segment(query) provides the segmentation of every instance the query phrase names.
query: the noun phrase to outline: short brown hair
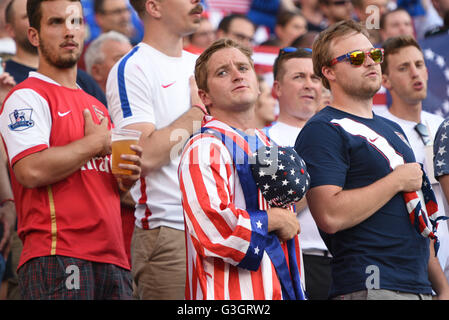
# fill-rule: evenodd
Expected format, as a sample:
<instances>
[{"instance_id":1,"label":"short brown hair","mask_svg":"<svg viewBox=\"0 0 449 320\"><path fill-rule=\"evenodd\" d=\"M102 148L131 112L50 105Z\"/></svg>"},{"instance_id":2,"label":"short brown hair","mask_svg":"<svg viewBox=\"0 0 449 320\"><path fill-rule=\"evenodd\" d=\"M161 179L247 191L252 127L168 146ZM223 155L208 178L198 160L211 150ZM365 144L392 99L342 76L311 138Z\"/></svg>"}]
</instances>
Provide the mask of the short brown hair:
<instances>
[{"instance_id":1,"label":"short brown hair","mask_svg":"<svg viewBox=\"0 0 449 320\"><path fill-rule=\"evenodd\" d=\"M410 15L408 12L408 11L401 7L398 7L398 8L391 10L389 10L382 14L379 21L379 26L381 30L385 29L385 26L387 18L389 15L397 12L403 12L410 16Z\"/></svg>"},{"instance_id":2,"label":"short brown hair","mask_svg":"<svg viewBox=\"0 0 449 320\"><path fill-rule=\"evenodd\" d=\"M39 31L40 31L40 25L42 17L42 13L41 6L42 3L48 1L56 1L54 0L28 0L27 3L27 14L29 22L30 27L34 28ZM75 2L80 2L80 0L70 0L68 1Z\"/></svg>"},{"instance_id":3,"label":"short brown hair","mask_svg":"<svg viewBox=\"0 0 449 320\"><path fill-rule=\"evenodd\" d=\"M393 37L388 39L383 43L384 53L384 57L383 61L381 65L382 73L388 74L388 56L392 54L396 54L399 50L406 47L413 46L422 52L421 48L417 42L412 36L408 35L400 35L402 36Z\"/></svg>"},{"instance_id":4,"label":"short brown hair","mask_svg":"<svg viewBox=\"0 0 449 320\"><path fill-rule=\"evenodd\" d=\"M195 78L198 88L207 92L208 92L207 79L208 81L207 66L208 62L213 54L218 51L222 49L229 48L235 48L241 51L248 59L254 70L254 64L252 58L252 50L243 46L232 40L227 38L224 38L217 40L213 43L197 58L195 68Z\"/></svg>"},{"instance_id":5,"label":"short brown hair","mask_svg":"<svg viewBox=\"0 0 449 320\"><path fill-rule=\"evenodd\" d=\"M146 11L146 5L145 7L146 1L147 0L130 0L130 3L140 18L141 19L143 19Z\"/></svg>"},{"instance_id":6,"label":"short brown hair","mask_svg":"<svg viewBox=\"0 0 449 320\"><path fill-rule=\"evenodd\" d=\"M298 16L302 18L306 21L307 21L305 17L298 11L280 10L276 17L276 25L283 27L287 26L288 23L294 18Z\"/></svg>"},{"instance_id":7,"label":"short brown hair","mask_svg":"<svg viewBox=\"0 0 449 320\"><path fill-rule=\"evenodd\" d=\"M312 51L312 56L314 72L317 76L321 77L323 85L326 89L330 89L329 83L326 77L322 73L322 68L325 66L329 66L333 58L330 47L333 40L354 33L360 33L369 38L369 34L363 25L353 20L343 20L332 25L320 33L315 41L314 40Z\"/></svg>"},{"instance_id":8,"label":"short brown hair","mask_svg":"<svg viewBox=\"0 0 449 320\"><path fill-rule=\"evenodd\" d=\"M295 51L282 53L282 49L281 49L279 54L276 58L273 67L273 75L275 80L278 80L282 78L285 72L285 70L283 67L286 61L296 58L312 58L312 52L306 49L300 48L299 48Z\"/></svg>"}]
</instances>

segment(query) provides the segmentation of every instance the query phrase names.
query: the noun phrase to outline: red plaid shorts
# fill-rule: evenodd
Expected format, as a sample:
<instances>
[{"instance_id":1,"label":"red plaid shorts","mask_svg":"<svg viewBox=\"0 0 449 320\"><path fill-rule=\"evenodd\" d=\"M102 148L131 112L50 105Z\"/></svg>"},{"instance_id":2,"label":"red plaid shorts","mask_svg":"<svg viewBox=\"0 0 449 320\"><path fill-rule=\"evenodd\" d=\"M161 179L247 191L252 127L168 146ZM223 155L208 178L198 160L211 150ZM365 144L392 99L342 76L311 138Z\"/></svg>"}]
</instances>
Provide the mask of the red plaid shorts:
<instances>
[{"instance_id":1,"label":"red plaid shorts","mask_svg":"<svg viewBox=\"0 0 449 320\"><path fill-rule=\"evenodd\" d=\"M41 300L53 299L60 300L70 299L79 300L97 300L116 299L125 300L132 299L132 295L131 276L129 271L112 264L94 262L65 256L52 255L32 259L26 262L18 271L18 279L20 292L23 299L28 300L40 299Z\"/></svg>"}]
</instances>

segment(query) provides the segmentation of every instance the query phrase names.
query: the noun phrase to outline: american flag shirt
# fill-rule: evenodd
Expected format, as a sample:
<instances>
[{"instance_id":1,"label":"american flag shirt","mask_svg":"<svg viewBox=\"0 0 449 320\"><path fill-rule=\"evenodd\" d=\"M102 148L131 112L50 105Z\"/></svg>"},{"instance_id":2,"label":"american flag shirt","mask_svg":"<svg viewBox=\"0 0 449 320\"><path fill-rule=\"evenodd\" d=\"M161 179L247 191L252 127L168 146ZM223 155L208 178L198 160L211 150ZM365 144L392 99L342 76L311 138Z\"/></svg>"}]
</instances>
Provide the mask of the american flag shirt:
<instances>
[{"instance_id":1,"label":"american flag shirt","mask_svg":"<svg viewBox=\"0 0 449 320\"><path fill-rule=\"evenodd\" d=\"M443 175L449 174L449 118L446 118L441 124L436 134L433 147L434 151L434 164L435 178L437 179Z\"/></svg>"},{"instance_id":2,"label":"american flag shirt","mask_svg":"<svg viewBox=\"0 0 449 320\"><path fill-rule=\"evenodd\" d=\"M210 300L235 299L239 300L266 299L270 300L283 298L281 286L274 266L263 246L264 240L268 235L267 203L259 190L258 195L259 211L248 213L241 183L232 156L225 145L214 135L205 133L195 135L188 141L183 151L179 168L179 177L186 228L187 271L186 282L186 300L206 299ZM221 131L233 131L238 144L248 151L249 146L242 137L227 125L206 115L204 126ZM297 264L299 267L302 261L297 235L294 239ZM260 131L256 129L256 135L262 144L270 145L269 139ZM281 247L288 260L287 247L284 242Z\"/></svg>"}]
</instances>

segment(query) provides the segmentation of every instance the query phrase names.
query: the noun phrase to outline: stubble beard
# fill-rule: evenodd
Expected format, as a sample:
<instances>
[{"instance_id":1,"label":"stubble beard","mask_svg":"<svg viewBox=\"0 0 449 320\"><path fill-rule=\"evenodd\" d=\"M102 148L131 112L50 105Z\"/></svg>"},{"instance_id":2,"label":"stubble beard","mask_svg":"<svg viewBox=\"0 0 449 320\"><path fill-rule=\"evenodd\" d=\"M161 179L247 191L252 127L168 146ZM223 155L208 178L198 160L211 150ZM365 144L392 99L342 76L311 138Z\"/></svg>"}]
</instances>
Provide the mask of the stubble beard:
<instances>
[{"instance_id":1,"label":"stubble beard","mask_svg":"<svg viewBox=\"0 0 449 320\"><path fill-rule=\"evenodd\" d=\"M354 97L358 99L359 100L365 100L372 99L374 96L379 90L381 86L381 82L380 79L377 83L363 82L361 84L354 86L355 82L348 83L344 82L342 87L346 94Z\"/></svg>"},{"instance_id":2,"label":"stubble beard","mask_svg":"<svg viewBox=\"0 0 449 320\"><path fill-rule=\"evenodd\" d=\"M47 62L48 63L53 66L59 69L68 69L74 67L78 62L79 58L81 54L81 50L80 50L76 53L66 58L59 56L51 51L46 45L44 41L40 40L39 43L39 47L42 55Z\"/></svg>"}]
</instances>

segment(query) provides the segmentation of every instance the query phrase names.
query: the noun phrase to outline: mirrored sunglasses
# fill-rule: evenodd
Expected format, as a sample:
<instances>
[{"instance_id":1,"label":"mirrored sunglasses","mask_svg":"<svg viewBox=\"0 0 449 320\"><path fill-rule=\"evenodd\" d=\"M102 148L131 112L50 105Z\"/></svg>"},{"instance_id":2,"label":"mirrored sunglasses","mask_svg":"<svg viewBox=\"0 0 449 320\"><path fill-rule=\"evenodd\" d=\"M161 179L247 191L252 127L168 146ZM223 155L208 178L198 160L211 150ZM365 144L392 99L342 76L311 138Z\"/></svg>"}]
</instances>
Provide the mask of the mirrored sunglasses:
<instances>
[{"instance_id":1,"label":"mirrored sunglasses","mask_svg":"<svg viewBox=\"0 0 449 320\"><path fill-rule=\"evenodd\" d=\"M368 51L356 50L348 53L333 59L330 63L330 67L342 61L349 60L350 64L356 66L360 66L364 63L367 56L369 56L377 65L383 62L384 52L383 48L374 48Z\"/></svg>"}]
</instances>

